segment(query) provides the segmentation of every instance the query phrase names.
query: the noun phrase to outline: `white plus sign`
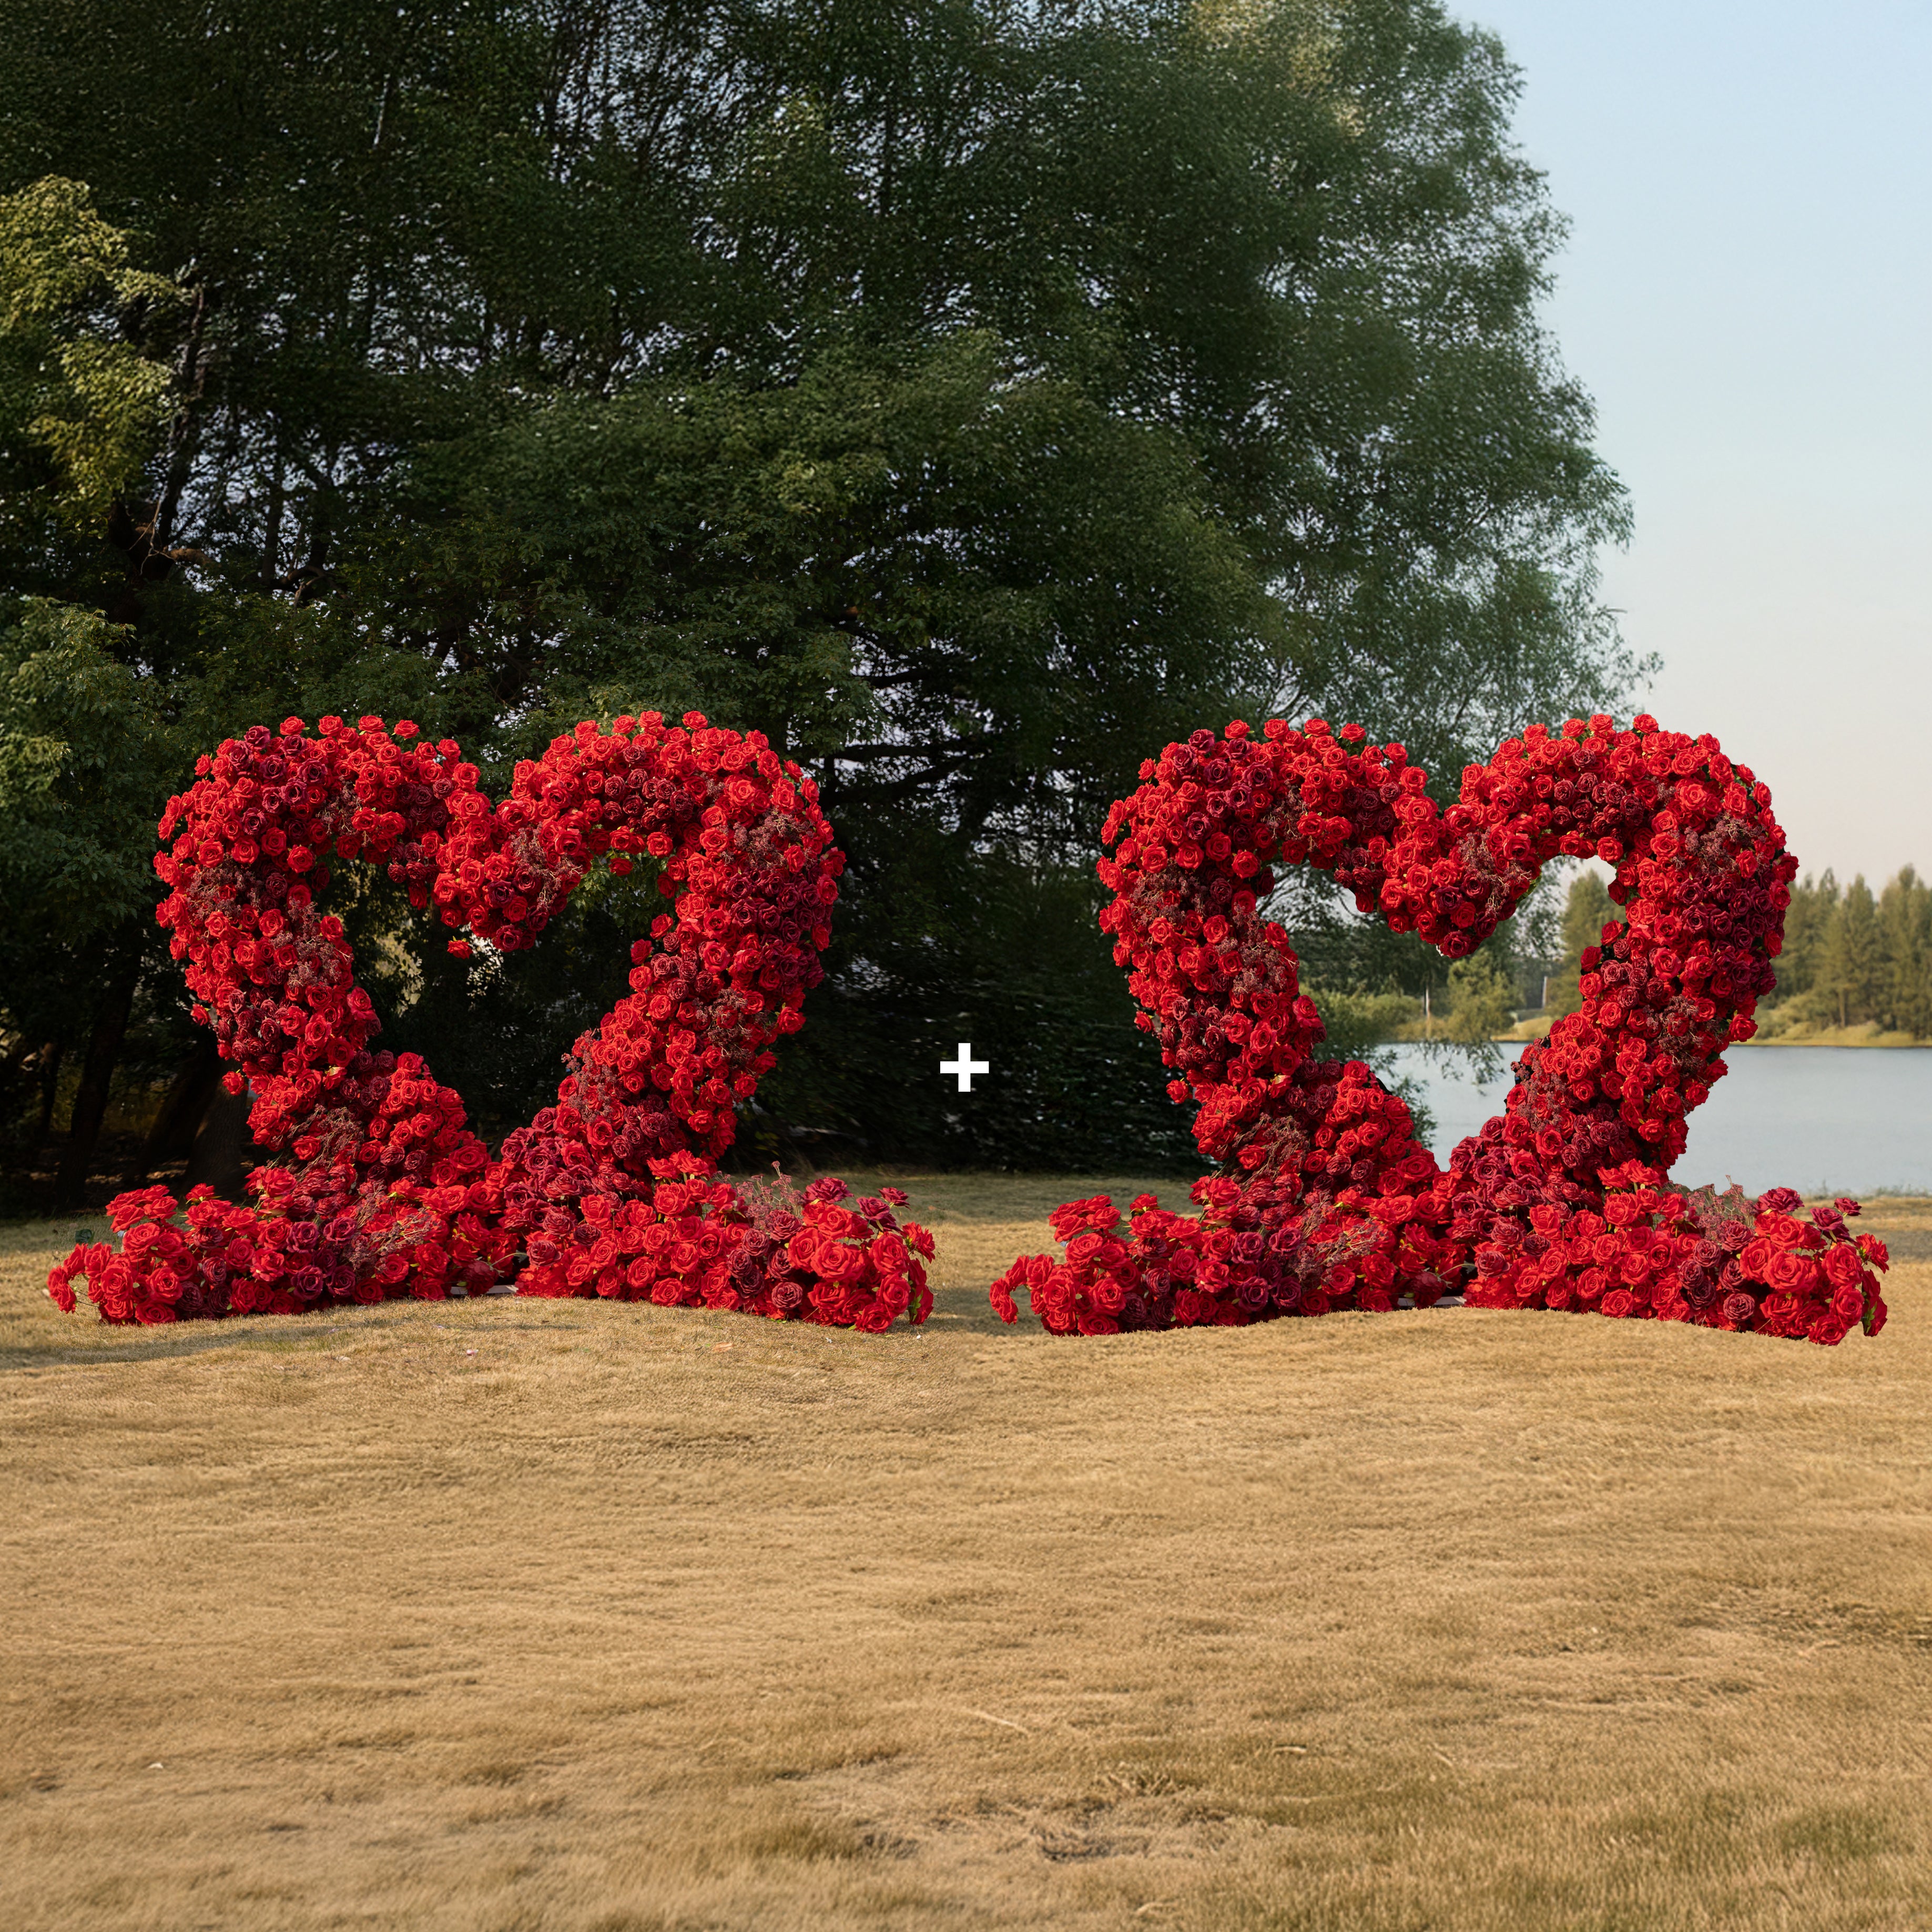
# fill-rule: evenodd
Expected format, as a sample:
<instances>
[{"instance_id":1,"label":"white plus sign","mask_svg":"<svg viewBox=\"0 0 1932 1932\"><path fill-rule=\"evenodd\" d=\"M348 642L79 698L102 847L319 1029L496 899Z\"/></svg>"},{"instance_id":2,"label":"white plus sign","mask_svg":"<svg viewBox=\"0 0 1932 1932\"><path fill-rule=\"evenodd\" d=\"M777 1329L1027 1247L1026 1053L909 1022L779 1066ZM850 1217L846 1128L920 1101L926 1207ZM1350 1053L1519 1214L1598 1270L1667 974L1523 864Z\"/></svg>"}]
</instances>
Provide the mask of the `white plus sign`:
<instances>
[{"instance_id":1,"label":"white plus sign","mask_svg":"<svg viewBox=\"0 0 1932 1932\"><path fill-rule=\"evenodd\" d=\"M975 1073L983 1073L991 1070L988 1061L972 1060L970 1043L962 1042L958 1046L958 1059L940 1063L939 1070L943 1073L956 1074L958 1080L958 1090L962 1093L970 1093L972 1077Z\"/></svg>"}]
</instances>

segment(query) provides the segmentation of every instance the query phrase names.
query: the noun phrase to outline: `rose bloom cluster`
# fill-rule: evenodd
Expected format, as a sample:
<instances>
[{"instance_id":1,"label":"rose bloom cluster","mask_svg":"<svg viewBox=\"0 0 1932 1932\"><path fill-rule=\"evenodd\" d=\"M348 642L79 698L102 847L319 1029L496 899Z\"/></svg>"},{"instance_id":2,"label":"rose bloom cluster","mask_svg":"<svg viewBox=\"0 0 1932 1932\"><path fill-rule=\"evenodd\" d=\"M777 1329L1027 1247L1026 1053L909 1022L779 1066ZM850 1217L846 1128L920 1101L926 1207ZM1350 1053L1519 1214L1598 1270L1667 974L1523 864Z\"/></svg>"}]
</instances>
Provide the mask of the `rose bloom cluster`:
<instances>
[{"instance_id":1,"label":"rose bloom cluster","mask_svg":"<svg viewBox=\"0 0 1932 1932\"><path fill-rule=\"evenodd\" d=\"M798 1200L782 1180L737 1190L714 1176L694 1173L656 1185L649 1201L592 1196L579 1214L553 1208L527 1240L531 1263L519 1286L521 1294L557 1297L593 1294L611 1298L732 1310L880 1332L904 1312L917 1324L929 1312L932 1300L917 1256L932 1257L932 1237L916 1224L899 1229L892 1212L908 1198L890 1186L847 1208L848 1184L830 1176L812 1180Z\"/></svg>"},{"instance_id":2,"label":"rose bloom cluster","mask_svg":"<svg viewBox=\"0 0 1932 1932\"><path fill-rule=\"evenodd\" d=\"M520 1274L527 1291L687 1301L877 1328L902 1311L922 1320L930 1238L877 1196L854 1214L824 1192L791 1208L746 1202L714 1172L780 1034L798 1029L804 994L818 981L842 863L809 781L753 735L713 728L694 712L679 728L655 714L579 727L517 770L509 797L493 808L454 742L422 745L412 724L324 718L314 738L292 718L275 735L260 726L199 761L197 784L168 806L156 868L170 890L158 910L204 1021L254 1096L250 1126L258 1148L289 1157L251 1174L252 1204L237 1207L194 1190L183 1211L164 1188L122 1196L109 1210L123 1247L79 1247L50 1276L49 1293L70 1309L80 1278L107 1319L154 1321L482 1291ZM632 993L573 1047L556 1100L492 1156L418 1056L372 1049L377 1023L338 918L322 908L334 862L373 862L446 922L500 953L527 947L594 864L628 872L640 857L657 862L668 909L632 950Z\"/></svg>"},{"instance_id":3,"label":"rose bloom cluster","mask_svg":"<svg viewBox=\"0 0 1932 1932\"><path fill-rule=\"evenodd\" d=\"M1858 1203L1842 1198L1800 1220L1801 1198L1790 1189L1773 1189L1754 1203L1738 1191L1693 1195L1654 1185L1638 1162L1614 1178L1598 1211L1540 1205L1529 1210L1528 1232L1499 1222L1495 1240L1477 1250L1475 1274L1466 1298L1471 1306L1592 1309L1615 1317L1643 1316L1835 1344L1859 1324L1875 1333L1886 1312L1871 1271L1887 1266L1885 1244L1874 1234L1850 1238L1844 1216L1858 1212Z\"/></svg>"},{"instance_id":4,"label":"rose bloom cluster","mask_svg":"<svg viewBox=\"0 0 1932 1932\"><path fill-rule=\"evenodd\" d=\"M1054 1211L1051 1224L1066 1250L1062 1261L1041 1255L1018 1260L990 1289L994 1309L1009 1322L1017 1318L1016 1293L1024 1289L1043 1324L1054 1333L1106 1334L1126 1329L1245 1324L1283 1315L1320 1315L1342 1307L1387 1311L1405 1295L1413 1306L1427 1306L1450 1290L1460 1265L1454 1246L1413 1218L1406 1196L1378 1197L1366 1212L1333 1194L1298 1188L1286 1174L1202 1178L1191 1191L1201 1214L1187 1216L1161 1209L1150 1195L1134 1198L1126 1239L1119 1234L1120 1210L1106 1196L1068 1204Z\"/></svg>"},{"instance_id":5,"label":"rose bloom cluster","mask_svg":"<svg viewBox=\"0 0 1932 1932\"><path fill-rule=\"evenodd\" d=\"M1646 716L1625 731L1604 717L1526 730L1465 774L1458 802L1440 809L1402 746L1369 744L1359 727L1234 724L1169 746L1108 818L1100 875L1115 896L1102 915L1147 1029L1159 1038L1174 1099L1197 1102L1196 1141L1230 1174L1196 1184L1194 1217L1136 1201L1125 1240L1111 1202L1071 1203L1054 1223L1065 1256L1023 1258L991 1290L1002 1317L1016 1319L1019 1288L1049 1329L1086 1334L1429 1304L1466 1287L1470 1303L1667 1318L1829 1342L1882 1324L1882 1244L1848 1234L1843 1204L1798 1223L1788 1190L1753 1202L1672 1190L1666 1177L1684 1146L1685 1118L1724 1073L1724 1048L1752 1035L1756 1000L1770 988L1795 866L1769 809L1769 791L1709 738L1664 732ZM1459 958L1474 950L1558 856L1604 860L1628 916L1582 956L1582 1009L1524 1052L1504 1111L1455 1150L1446 1172L1416 1140L1408 1108L1362 1065L1315 1060L1324 1030L1285 933L1260 912L1280 862L1328 870L1367 912Z\"/></svg>"}]
</instances>

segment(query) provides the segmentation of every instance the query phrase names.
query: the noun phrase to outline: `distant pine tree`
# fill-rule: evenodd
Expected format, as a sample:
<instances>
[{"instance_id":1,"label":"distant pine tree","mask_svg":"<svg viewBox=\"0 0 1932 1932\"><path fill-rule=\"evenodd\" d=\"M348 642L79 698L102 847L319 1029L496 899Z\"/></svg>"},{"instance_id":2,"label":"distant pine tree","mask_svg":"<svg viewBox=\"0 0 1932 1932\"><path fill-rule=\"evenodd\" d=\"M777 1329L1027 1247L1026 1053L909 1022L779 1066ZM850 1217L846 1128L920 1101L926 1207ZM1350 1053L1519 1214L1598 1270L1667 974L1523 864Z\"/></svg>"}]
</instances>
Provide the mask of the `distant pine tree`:
<instances>
[{"instance_id":1,"label":"distant pine tree","mask_svg":"<svg viewBox=\"0 0 1932 1932\"><path fill-rule=\"evenodd\" d=\"M1610 897L1606 880L1593 868L1580 872L1570 884L1561 926L1565 952L1557 972L1551 976L1548 1010L1560 1016L1580 1010L1581 955L1588 947L1603 944L1605 929L1622 921L1622 910Z\"/></svg>"},{"instance_id":2,"label":"distant pine tree","mask_svg":"<svg viewBox=\"0 0 1932 1932\"><path fill-rule=\"evenodd\" d=\"M1834 872L1827 868L1815 883L1808 874L1794 890L1785 920L1783 949L1776 962L1776 1000L1796 1000L1811 994L1817 985L1825 938L1835 916L1840 896Z\"/></svg>"},{"instance_id":3,"label":"distant pine tree","mask_svg":"<svg viewBox=\"0 0 1932 1932\"><path fill-rule=\"evenodd\" d=\"M1818 990L1823 993L1839 1027L1847 1027L1874 1018L1883 998L1888 976L1882 939L1874 897L1860 874L1846 890L1825 934L1820 962Z\"/></svg>"},{"instance_id":4,"label":"distant pine tree","mask_svg":"<svg viewBox=\"0 0 1932 1932\"><path fill-rule=\"evenodd\" d=\"M1884 888L1878 904L1878 920L1885 979L1882 1019L1888 1028L1919 1037L1932 1036L1932 887L1918 878L1912 866L1906 866Z\"/></svg>"},{"instance_id":5,"label":"distant pine tree","mask_svg":"<svg viewBox=\"0 0 1932 1932\"><path fill-rule=\"evenodd\" d=\"M1511 1018L1508 981L1494 958L1480 951L1452 963L1448 973L1449 1009L1444 1038L1472 1046L1494 1038L1509 1028Z\"/></svg>"}]
</instances>

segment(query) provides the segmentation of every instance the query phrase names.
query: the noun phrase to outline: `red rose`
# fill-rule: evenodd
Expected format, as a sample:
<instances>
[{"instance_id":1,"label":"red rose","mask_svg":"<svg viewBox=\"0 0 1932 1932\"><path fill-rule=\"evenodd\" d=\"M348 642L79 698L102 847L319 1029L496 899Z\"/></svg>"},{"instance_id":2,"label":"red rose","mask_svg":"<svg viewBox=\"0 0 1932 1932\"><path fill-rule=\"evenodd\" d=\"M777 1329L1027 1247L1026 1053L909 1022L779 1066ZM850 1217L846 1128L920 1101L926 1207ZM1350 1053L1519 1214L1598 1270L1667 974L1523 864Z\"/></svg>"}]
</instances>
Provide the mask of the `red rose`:
<instances>
[{"instance_id":1,"label":"red rose","mask_svg":"<svg viewBox=\"0 0 1932 1932\"><path fill-rule=\"evenodd\" d=\"M1826 1278L1834 1288L1862 1287L1863 1270L1859 1256L1853 1247L1843 1241L1833 1244L1826 1252L1822 1263Z\"/></svg>"},{"instance_id":2,"label":"red rose","mask_svg":"<svg viewBox=\"0 0 1932 1932\"><path fill-rule=\"evenodd\" d=\"M1808 1294L1815 1289L1820 1279L1818 1265L1803 1255L1789 1250L1778 1250L1771 1256L1763 1276L1771 1286L1788 1293Z\"/></svg>"}]
</instances>

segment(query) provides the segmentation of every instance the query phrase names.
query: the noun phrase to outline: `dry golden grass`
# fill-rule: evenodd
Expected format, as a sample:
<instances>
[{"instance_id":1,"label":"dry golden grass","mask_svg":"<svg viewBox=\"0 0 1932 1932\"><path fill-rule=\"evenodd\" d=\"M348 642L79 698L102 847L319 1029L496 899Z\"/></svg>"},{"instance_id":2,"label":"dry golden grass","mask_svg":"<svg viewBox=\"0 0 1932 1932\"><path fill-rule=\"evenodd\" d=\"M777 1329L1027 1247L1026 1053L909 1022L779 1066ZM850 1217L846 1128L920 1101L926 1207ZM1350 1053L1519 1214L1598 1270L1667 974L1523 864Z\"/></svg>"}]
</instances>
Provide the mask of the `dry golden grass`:
<instances>
[{"instance_id":1,"label":"dry golden grass","mask_svg":"<svg viewBox=\"0 0 1932 1932\"><path fill-rule=\"evenodd\" d=\"M1917 1928L1932 1924L1931 1269L1900 1267L1890 1330L1834 1352L1675 1328L1455 1310L1071 1343L992 1324L975 1298L1052 1202L1096 1183L909 1182L940 1235L944 1296L928 1330L875 1339L683 1311L500 1300L132 1334L58 1316L38 1283L68 1228L13 1229L0 1244L0 1340L8 1446L0 1582L9 1642L0 1754L0 1927L541 1929L1172 1927L1395 1932ZM1874 1220L1932 1250L1932 1208L1894 1202Z\"/></svg>"}]
</instances>

